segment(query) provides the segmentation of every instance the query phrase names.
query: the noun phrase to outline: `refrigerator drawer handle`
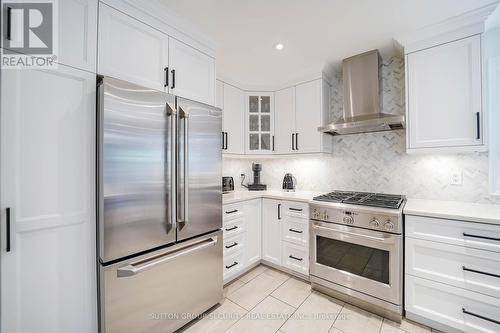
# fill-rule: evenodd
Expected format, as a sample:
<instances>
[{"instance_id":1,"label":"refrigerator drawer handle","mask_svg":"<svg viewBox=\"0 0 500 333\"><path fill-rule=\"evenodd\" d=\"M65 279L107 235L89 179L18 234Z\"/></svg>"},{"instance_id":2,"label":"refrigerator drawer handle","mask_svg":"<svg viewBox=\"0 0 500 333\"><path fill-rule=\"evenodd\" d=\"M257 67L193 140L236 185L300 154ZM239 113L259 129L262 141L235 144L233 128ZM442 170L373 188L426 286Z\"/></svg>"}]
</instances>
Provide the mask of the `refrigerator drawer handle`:
<instances>
[{"instance_id":1,"label":"refrigerator drawer handle","mask_svg":"<svg viewBox=\"0 0 500 333\"><path fill-rule=\"evenodd\" d=\"M150 269L156 266L170 261L188 254L198 251L216 244L217 242L217 236L215 236L194 244L192 246L175 250L159 257L157 256L152 257L149 262L148 259L140 261L137 263L133 263L117 269L117 276L118 278L134 276L142 272Z\"/></svg>"},{"instance_id":2,"label":"refrigerator drawer handle","mask_svg":"<svg viewBox=\"0 0 500 333\"><path fill-rule=\"evenodd\" d=\"M232 227L228 229L226 227L225 231L230 231L234 230L238 228L238 226L233 226L235 227Z\"/></svg>"}]
</instances>

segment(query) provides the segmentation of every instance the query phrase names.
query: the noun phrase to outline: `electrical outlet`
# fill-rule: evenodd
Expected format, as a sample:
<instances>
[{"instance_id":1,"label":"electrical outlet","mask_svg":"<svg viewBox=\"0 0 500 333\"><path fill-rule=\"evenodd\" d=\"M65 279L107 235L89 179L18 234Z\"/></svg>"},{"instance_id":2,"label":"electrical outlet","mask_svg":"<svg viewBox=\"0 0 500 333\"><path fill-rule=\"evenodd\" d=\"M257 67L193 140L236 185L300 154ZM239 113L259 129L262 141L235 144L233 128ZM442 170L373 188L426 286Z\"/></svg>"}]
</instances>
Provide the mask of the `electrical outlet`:
<instances>
[{"instance_id":1,"label":"electrical outlet","mask_svg":"<svg viewBox=\"0 0 500 333\"><path fill-rule=\"evenodd\" d=\"M463 185L463 170L459 169L455 170L453 170L451 176L451 180L450 184L453 185L459 185L459 186Z\"/></svg>"}]
</instances>

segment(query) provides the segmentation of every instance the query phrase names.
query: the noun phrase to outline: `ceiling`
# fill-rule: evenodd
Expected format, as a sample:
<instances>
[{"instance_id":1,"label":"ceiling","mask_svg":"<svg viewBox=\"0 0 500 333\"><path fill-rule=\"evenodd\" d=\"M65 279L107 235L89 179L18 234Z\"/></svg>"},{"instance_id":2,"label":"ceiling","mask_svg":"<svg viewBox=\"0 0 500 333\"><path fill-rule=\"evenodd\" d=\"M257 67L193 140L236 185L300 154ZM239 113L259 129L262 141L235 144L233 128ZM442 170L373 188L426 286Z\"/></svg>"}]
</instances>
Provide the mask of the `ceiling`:
<instances>
[{"instance_id":1,"label":"ceiling","mask_svg":"<svg viewBox=\"0 0 500 333\"><path fill-rule=\"evenodd\" d=\"M389 55L393 49L393 37L446 19L491 3L494 0L250 0L158 0L170 10L179 14L196 25L217 42L217 76L246 87L274 87L300 78L309 72L322 70L326 65L335 66L344 58L358 53L377 48L382 50L382 54ZM273 45L278 42L284 43L283 51L274 50Z\"/></svg>"}]
</instances>

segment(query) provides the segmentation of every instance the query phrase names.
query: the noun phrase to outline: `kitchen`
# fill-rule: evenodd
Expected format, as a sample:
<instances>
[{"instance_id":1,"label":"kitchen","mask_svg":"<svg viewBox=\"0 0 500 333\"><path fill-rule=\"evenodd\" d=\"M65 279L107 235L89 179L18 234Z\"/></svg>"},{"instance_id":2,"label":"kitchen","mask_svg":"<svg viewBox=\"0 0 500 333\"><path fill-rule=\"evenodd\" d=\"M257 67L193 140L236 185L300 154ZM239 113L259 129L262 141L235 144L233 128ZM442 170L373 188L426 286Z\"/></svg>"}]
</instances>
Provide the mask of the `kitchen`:
<instances>
[{"instance_id":1,"label":"kitchen","mask_svg":"<svg viewBox=\"0 0 500 333\"><path fill-rule=\"evenodd\" d=\"M500 136L500 7L496 1L397 1L265 2L174 0L77 0L41 1L45 6L2 0L1 141L1 258L1 332L351 332L500 332ZM51 40L34 25L32 15L51 19ZM28 69L22 59L53 60Z\"/></svg>"}]
</instances>

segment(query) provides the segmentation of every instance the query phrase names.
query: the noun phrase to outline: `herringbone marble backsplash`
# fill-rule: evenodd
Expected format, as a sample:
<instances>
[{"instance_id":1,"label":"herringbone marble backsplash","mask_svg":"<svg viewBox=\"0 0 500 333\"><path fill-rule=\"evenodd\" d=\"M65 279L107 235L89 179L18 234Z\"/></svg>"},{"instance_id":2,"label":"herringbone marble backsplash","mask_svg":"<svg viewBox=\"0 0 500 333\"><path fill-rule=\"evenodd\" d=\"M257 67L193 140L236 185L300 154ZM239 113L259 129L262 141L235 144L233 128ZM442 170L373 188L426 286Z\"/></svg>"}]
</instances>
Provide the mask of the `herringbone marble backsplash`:
<instances>
[{"instance_id":1,"label":"herringbone marble backsplash","mask_svg":"<svg viewBox=\"0 0 500 333\"><path fill-rule=\"evenodd\" d=\"M310 190L326 192L336 189L401 194L417 198L496 203L500 204L500 198L488 195L488 157L486 153L431 155L410 155L405 153L405 130L371 133L334 137L333 151L331 155L319 157L294 157L253 160L243 159L225 158L223 164L223 175L234 177L237 189L239 188L240 174L245 173L250 181L252 175L251 162L262 163L263 167L261 179L272 189L280 189L284 174L290 172L298 179L298 190ZM383 74L383 107L385 113L404 114L404 65L402 59L394 57L384 61ZM332 88L332 118L336 120L342 113L342 80L338 76ZM463 170L463 186L450 185L452 173L458 170Z\"/></svg>"}]
</instances>

